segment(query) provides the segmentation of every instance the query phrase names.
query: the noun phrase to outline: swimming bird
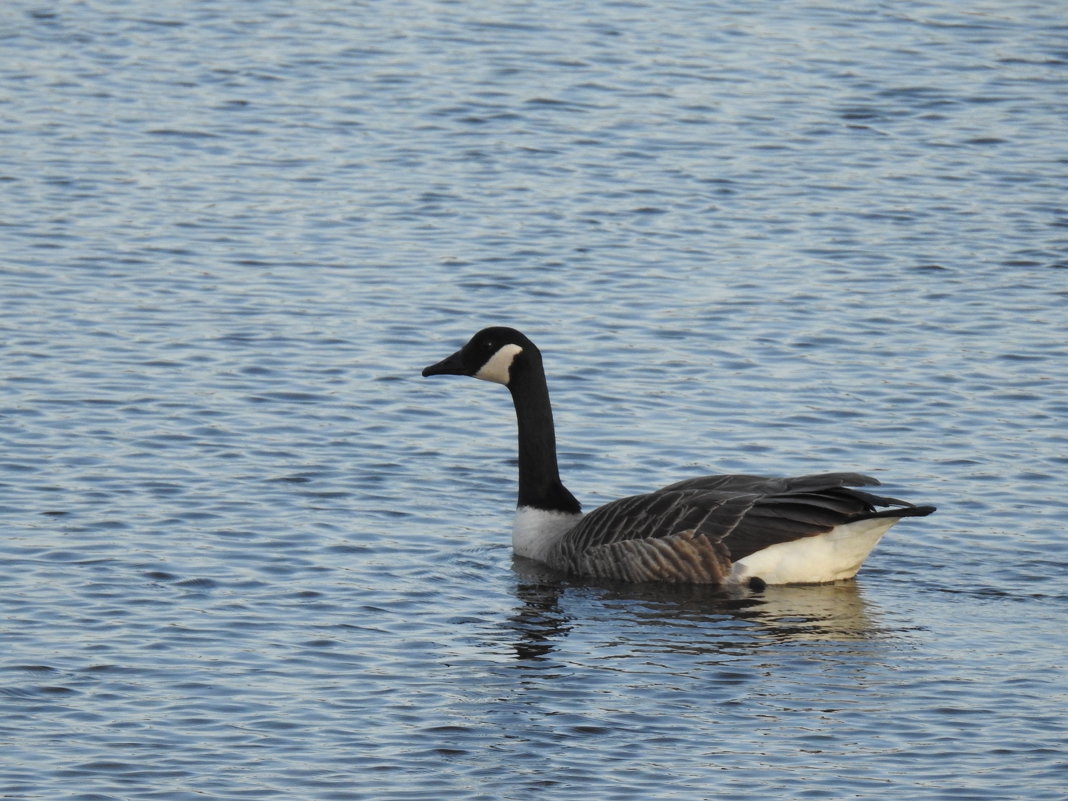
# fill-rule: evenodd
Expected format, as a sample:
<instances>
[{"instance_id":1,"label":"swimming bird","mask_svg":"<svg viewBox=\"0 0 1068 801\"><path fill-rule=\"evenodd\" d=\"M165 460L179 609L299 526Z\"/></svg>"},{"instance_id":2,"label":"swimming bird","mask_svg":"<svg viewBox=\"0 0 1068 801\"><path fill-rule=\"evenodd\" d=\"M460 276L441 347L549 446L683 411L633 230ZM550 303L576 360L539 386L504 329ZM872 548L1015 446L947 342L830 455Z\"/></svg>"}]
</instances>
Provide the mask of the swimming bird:
<instances>
[{"instance_id":1,"label":"swimming bird","mask_svg":"<svg viewBox=\"0 0 1068 801\"><path fill-rule=\"evenodd\" d=\"M774 478L746 475L713 475L687 479L652 492L614 500L584 515L578 501L563 485L559 475L552 410L541 352L529 338L511 327L490 327L477 332L458 352L422 370L422 375L465 375L505 385L511 393L518 422L518 500L512 535L514 553L571 574L630 582L703 583L760 589L767 584L822 583L852 578L885 532L902 518L928 515L936 509L876 495L853 488L880 484L870 476L849 472Z\"/></svg>"}]
</instances>

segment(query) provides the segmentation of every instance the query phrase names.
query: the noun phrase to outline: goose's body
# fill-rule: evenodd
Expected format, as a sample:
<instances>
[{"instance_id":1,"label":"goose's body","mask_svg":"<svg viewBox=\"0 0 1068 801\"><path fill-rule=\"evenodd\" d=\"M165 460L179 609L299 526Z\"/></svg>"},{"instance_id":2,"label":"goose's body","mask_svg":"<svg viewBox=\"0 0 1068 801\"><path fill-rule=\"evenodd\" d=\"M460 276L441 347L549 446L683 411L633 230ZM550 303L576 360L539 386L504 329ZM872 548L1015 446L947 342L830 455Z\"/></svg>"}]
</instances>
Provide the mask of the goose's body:
<instances>
[{"instance_id":1,"label":"goose's body","mask_svg":"<svg viewBox=\"0 0 1068 801\"><path fill-rule=\"evenodd\" d=\"M423 370L423 375L461 374L505 384L511 392L517 416L519 449L519 496L513 531L514 553L573 574L637 582L748 583L752 584L820 583L852 578L883 534L902 517L929 515L935 508L869 494L852 487L878 485L877 479L855 473L832 473L789 478L771 478L743 475L714 475L685 480L656 491L612 501L583 516L580 505L560 481L550 400L540 352L530 340L514 329L496 327L481 330L459 352Z\"/></svg>"}]
</instances>

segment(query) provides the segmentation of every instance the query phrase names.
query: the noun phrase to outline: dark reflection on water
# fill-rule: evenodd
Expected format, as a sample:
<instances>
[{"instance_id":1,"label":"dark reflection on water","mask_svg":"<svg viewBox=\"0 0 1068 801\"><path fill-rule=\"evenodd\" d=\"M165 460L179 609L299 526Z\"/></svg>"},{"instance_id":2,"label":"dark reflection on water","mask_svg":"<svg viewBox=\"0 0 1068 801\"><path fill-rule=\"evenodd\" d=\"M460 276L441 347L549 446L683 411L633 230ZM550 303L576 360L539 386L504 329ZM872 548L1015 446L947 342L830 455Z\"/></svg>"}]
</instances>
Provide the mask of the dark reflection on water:
<instances>
[{"instance_id":1,"label":"dark reflection on water","mask_svg":"<svg viewBox=\"0 0 1068 801\"><path fill-rule=\"evenodd\" d=\"M517 659L544 659L551 655L572 628L573 620L562 599L570 592L579 591L633 623L627 630L630 638L641 638L644 630L654 647L693 654L753 650L786 643L880 639L889 635L871 612L856 581L814 586L773 586L756 593L746 590L728 591L721 588L696 585L641 585L584 583L578 584L526 559L515 557L513 563L520 580L515 589L520 604L508 624L516 634L515 651Z\"/></svg>"},{"instance_id":2,"label":"dark reflection on water","mask_svg":"<svg viewBox=\"0 0 1068 801\"><path fill-rule=\"evenodd\" d=\"M519 583L516 588L516 595L521 604L509 619L506 629L513 632L515 637L514 647L516 659L533 660L543 659L551 655L558 643L570 630L569 617L559 604L563 589L559 584L541 583Z\"/></svg>"}]
</instances>

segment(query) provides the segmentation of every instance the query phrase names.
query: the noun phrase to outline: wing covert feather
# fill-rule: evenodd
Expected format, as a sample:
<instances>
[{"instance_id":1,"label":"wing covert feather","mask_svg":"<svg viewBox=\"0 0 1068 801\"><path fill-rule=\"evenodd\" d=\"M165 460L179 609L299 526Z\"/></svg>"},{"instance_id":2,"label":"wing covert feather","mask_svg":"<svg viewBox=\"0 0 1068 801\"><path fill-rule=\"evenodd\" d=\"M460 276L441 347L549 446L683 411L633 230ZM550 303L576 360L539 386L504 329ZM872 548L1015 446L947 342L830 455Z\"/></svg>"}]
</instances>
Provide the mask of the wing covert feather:
<instances>
[{"instance_id":1,"label":"wing covert feather","mask_svg":"<svg viewBox=\"0 0 1068 801\"><path fill-rule=\"evenodd\" d=\"M876 514L876 506L903 506L906 514L912 505L895 499L880 497L850 487L878 485L876 479L857 473L832 473L789 478L770 478L744 475L706 476L681 481L654 492L620 499L593 510L565 535L559 546L562 557L570 562L596 552L598 565L611 554L620 559L628 555L639 563L652 563L663 558L662 546L634 542L669 539L687 531L722 545L734 562L771 545L823 533L837 525ZM676 542L669 550L683 547Z\"/></svg>"}]
</instances>

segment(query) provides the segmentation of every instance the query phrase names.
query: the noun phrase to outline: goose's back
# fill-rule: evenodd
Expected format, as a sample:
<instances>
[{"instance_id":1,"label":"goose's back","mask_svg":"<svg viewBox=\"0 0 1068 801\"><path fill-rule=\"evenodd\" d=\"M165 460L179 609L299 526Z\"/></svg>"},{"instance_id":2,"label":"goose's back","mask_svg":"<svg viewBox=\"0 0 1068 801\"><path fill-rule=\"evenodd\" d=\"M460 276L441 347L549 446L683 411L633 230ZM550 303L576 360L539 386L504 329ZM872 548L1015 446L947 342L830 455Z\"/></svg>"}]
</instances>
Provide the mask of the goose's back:
<instances>
[{"instance_id":1,"label":"goose's back","mask_svg":"<svg viewBox=\"0 0 1068 801\"><path fill-rule=\"evenodd\" d=\"M835 473L788 478L770 478L744 475L708 476L684 480L650 493L620 499L593 510L560 540L555 558L558 566L573 572L629 581L677 581L719 583L730 571L732 563L771 546L822 534L840 525L870 517L928 514L931 507L915 507L895 499L877 496L852 488L879 484L874 478L854 473ZM876 507L896 507L888 511L878 511Z\"/></svg>"}]
</instances>

